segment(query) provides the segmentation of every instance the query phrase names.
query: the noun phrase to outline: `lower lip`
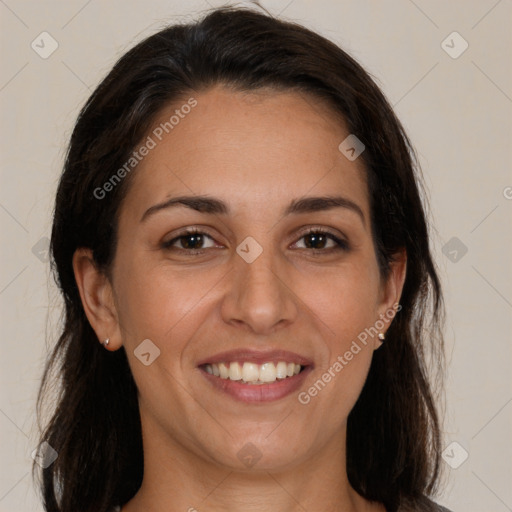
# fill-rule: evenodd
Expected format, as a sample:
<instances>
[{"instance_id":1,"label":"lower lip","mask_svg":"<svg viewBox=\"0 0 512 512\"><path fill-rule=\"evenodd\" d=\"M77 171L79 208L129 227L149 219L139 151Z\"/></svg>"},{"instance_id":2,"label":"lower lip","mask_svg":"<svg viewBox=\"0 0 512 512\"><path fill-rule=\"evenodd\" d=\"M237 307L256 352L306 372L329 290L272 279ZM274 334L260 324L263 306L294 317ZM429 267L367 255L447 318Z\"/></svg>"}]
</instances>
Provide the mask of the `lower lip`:
<instances>
[{"instance_id":1,"label":"lower lip","mask_svg":"<svg viewBox=\"0 0 512 512\"><path fill-rule=\"evenodd\" d=\"M236 381L228 379L223 379L207 372L202 368L200 368L201 372L215 388L226 393L236 399L246 403L256 403L276 401L287 396L296 391L300 388L306 377L312 369L312 366L307 366L298 374L288 378L270 383L258 385L244 384L240 381Z\"/></svg>"}]
</instances>

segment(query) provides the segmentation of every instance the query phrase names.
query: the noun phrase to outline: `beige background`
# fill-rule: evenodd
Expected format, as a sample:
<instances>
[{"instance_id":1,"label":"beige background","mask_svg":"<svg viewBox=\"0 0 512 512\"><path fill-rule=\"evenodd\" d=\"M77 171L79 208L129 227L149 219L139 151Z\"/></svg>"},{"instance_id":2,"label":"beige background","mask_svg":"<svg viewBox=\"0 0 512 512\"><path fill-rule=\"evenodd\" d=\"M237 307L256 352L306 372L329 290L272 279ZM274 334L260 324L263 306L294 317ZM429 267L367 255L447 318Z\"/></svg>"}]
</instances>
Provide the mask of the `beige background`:
<instances>
[{"instance_id":1,"label":"beige background","mask_svg":"<svg viewBox=\"0 0 512 512\"><path fill-rule=\"evenodd\" d=\"M365 1L262 0L262 4L273 13L300 22L339 43L372 73L397 111L418 150L428 186L435 229L434 250L444 284L448 314L446 333L449 376L447 382L446 446L455 441L446 458L454 465L467 450L469 458L455 470L446 463L447 487L438 501L457 512L504 512L512 510L512 408L511 347L512 291L511 245L512 222L511 125L512 106L511 37L512 5L510 0L434 1L419 0ZM2 65L0 74L1 150L0 222L2 241L0 276L1 332L0 459L0 512L42 511L30 474L31 452L36 448L34 402L45 355L59 325L59 304L45 258L45 238L50 234L52 202L66 144L79 108L117 58L134 43L169 22L194 18L198 12L221 3L216 1L127 0L70 0L66 1L0 0ZM60 46L45 60L30 47L42 31L48 31ZM455 30L470 46L455 60L443 49L442 42ZM453 236L468 249L465 255L453 245L444 246ZM456 52L464 42L452 36L445 42Z\"/></svg>"}]
</instances>

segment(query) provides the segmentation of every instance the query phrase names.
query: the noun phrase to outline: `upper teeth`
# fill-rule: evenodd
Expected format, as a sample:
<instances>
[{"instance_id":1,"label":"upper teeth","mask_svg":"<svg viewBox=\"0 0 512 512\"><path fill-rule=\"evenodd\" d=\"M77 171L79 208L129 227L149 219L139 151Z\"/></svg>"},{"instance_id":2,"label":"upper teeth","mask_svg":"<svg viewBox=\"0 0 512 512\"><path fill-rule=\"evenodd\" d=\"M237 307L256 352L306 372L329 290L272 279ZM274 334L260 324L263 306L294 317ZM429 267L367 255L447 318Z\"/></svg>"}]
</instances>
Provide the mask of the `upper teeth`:
<instances>
[{"instance_id":1,"label":"upper teeth","mask_svg":"<svg viewBox=\"0 0 512 512\"><path fill-rule=\"evenodd\" d=\"M207 372L223 379L238 380L252 384L262 384L276 381L276 379L283 379L298 374L302 368L299 364L289 363L283 361L276 364L272 362L268 362L261 365L249 362L245 362L242 364L238 362L224 362L217 364L213 363L204 365Z\"/></svg>"}]
</instances>

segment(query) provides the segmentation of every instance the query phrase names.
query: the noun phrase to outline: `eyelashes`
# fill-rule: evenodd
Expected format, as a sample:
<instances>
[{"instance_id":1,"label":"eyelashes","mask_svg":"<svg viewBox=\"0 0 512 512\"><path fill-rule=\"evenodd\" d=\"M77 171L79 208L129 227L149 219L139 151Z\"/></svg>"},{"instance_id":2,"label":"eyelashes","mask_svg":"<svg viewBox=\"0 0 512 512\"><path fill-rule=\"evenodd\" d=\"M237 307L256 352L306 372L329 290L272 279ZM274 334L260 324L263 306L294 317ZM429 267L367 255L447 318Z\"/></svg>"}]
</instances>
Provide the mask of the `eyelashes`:
<instances>
[{"instance_id":1,"label":"eyelashes","mask_svg":"<svg viewBox=\"0 0 512 512\"><path fill-rule=\"evenodd\" d=\"M327 249L315 248L306 247L306 249L317 252L319 251L323 252L327 252L333 250L341 250L348 251L350 247L347 241L340 238L331 232L327 230L320 228L316 228L312 227L314 228L310 228L305 232L301 233L299 240L301 240L307 237L310 237L317 240L316 241L324 239L333 241L335 244L335 246Z\"/></svg>"},{"instance_id":2,"label":"eyelashes","mask_svg":"<svg viewBox=\"0 0 512 512\"><path fill-rule=\"evenodd\" d=\"M347 252L351 249L348 242L329 231L322 228L311 227L299 235L298 241L308 239L308 245L299 250L305 250L316 256L327 254L338 251L343 251ZM195 245L201 245L208 239L214 241L213 237L206 232L197 228L188 228L172 239L162 243L162 248L169 251L175 251L189 255L198 255L203 254L209 249L219 247L195 247ZM334 247L317 247L314 245L326 245L330 242L334 243ZM183 245L179 248L175 245ZM298 244L295 241L294 245Z\"/></svg>"},{"instance_id":3,"label":"eyelashes","mask_svg":"<svg viewBox=\"0 0 512 512\"><path fill-rule=\"evenodd\" d=\"M196 228L188 228L181 233L176 237L162 244L162 248L170 250L177 249L180 251L184 251L193 254L202 253L202 249L178 248L173 247L177 241L181 241L185 239L193 239L201 241L204 236L212 240L214 239L207 233Z\"/></svg>"}]
</instances>

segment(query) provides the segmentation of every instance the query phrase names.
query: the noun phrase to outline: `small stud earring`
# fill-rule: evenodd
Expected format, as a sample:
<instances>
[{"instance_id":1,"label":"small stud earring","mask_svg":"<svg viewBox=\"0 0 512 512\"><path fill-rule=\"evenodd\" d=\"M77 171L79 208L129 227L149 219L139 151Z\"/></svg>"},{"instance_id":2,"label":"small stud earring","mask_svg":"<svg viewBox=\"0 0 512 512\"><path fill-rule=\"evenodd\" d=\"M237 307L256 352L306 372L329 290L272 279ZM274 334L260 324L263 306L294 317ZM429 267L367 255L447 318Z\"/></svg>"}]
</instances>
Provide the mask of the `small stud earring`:
<instances>
[{"instance_id":1,"label":"small stud earring","mask_svg":"<svg viewBox=\"0 0 512 512\"><path fill-rule=\"evenodd\" d=\"M102 345L106 348L108 345L110 340L109 339L108 337L106 340L102 342Z\"/></svg>"},{"instance_id":2,"label":"small stud earring","mask_svg":"<svg viewBox=\"0 0 512 512\"><path fill-rule=\"evenodd\" d=\"M382 332L378 334L378 336L379 340L384 341L385 339L385 337L384 332L383 334Z\"/></svg>"}]
</instances>

